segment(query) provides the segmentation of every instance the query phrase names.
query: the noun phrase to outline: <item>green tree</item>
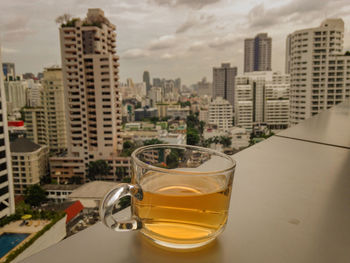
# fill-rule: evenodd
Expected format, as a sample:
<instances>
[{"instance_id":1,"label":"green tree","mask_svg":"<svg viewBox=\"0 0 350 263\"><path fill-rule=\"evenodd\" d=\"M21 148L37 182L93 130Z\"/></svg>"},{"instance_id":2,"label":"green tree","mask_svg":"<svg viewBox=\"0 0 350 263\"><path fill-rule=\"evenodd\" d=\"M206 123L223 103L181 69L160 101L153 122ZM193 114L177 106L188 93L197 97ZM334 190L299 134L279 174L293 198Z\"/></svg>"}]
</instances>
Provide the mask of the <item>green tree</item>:
<instances>
[{"instance_id":1,"label":"green tree","mask_svg":"<svg viewBox=\"0 0 350 263\"><path fill-rule=\"evenodd\" d=\"M71 184L82 184L82 177L78 176L71 176L73 177L69 178L68 183Z\"/></svg>"},{"instance_id":2,"label":"green tree","mask_svg":"<svg viewBox=\"0 0 350 263\"><path fill-rule=\"evenodd\" d=\"M90 180L94 180L98 179L101 180L103 176L104 176L108 175L111 169L111 168L105 160L96 160L98 161L93 161L89 163L87 176Z\"/></svg>"},{"instance_id":3,"label":"green tree","mask_svg":"<svg viewBox=\"0 0 350 263\"><path fill-rule=\"evenodd\" d=\"M136 145L133 142L129 141L125 141L123 144L123 149L121 155L121 156L126 157L127 157L131 156L132 152L136 149Z\"/></svg>"},{"instance_id":4,"label":"green tree","mask_svg":"<svg viewBox=\"0 0 350 263\"><path fill-rule=\"evenodd\" d=\"M166 143L156 138L153 139L151 139L143 141L144 146L158 144L162 144Z\"/></svg>"},{"instance_id":5,"label":"green tree","mask_svg":"<svg viewBox=\"0 0 350 263\"><path fill-rule=\"evenodd\" d=\"M198 145L199 141L200 141L200 137L197 129L193 128L187 128L187 144L190 145Z\"/></svg>"},{"instance_id":6,"label":"green tree","mask_svg":"<svg viewBox=\"0 0 350 263\"><path fill-rule=\"evenodd\" d=\"M136 106L135 104L135 109L138 109L142 107L141 102L137 102Z\"/></svg>"},{"instance_id":7,"label":"green tree","mask_svg":"<svg viewBox=\"0 0 350 263\"><path fill-rule=\"evenodd\" d=\"M177 151L171 151L171 152L166 158L166 160L167 168L171 169L176 168L178 167L179 161L179 156Z\"/></svg>"},{"instance_id":8,"label":"green tree","mask_svg":"<svg viewBox=\"0 0 350 263\"><path fill-rule=\"evenodd\" d=\"M157 117L151 117L150 120L150 122L154 124L155 126L156 124L159 120L159 118Z\"/></svg>"},{"instance_id":9,"label":"green tree","mask_svg":"<svg viewBox=\"0 0 350 263\"><path fill-rule=\"evenodd\" d=\"M188 118L186 120L187 128L197 128L198 125L199 127L199 120L197 116L192 114L186 117Z\"/></svg>"},{"instance_id":10,"label":"green tree","mask_svg":"<svg viewBox=\"0 0 350 263\"><path fill-rule=\"evenodd\" d=\"M25 191L24 199L25 203L26 203L32 206L40 206L43 202L47 201L46 193L44 189L42 188L37 184L35 185L29 186Z\"/></svg>"},{"instance_id":11,"label":"green tree","mask_svg":"<svg viewBox=\"0 0 350 263\"><path fill-rule=\"evenodd\" d=\"M232 138L227 136L220 136L220 145L221 143L224 147L228 147L231 146L232 142Z\"/></svg>"},{"instance_id":12,"label":"green tree","mask_svg":"<svg viewBox=\"0 0 350 263\"><path fill-rule=\"evenodd\" d=\"M200 121L199 124L199 131L200 135L203 135L204 129L206 123L204 121Z\"/></svg>"},{"instance_id":13,"label":"green tree","mask_svg":"<svg viewBox=\"0 0 350 263\"><path fill-rule=\"evenodd\" d=\"M126 167L116 167L116 175L119 181L121 181L125 178L126 174Z\"/></svg>"}]
</instances>

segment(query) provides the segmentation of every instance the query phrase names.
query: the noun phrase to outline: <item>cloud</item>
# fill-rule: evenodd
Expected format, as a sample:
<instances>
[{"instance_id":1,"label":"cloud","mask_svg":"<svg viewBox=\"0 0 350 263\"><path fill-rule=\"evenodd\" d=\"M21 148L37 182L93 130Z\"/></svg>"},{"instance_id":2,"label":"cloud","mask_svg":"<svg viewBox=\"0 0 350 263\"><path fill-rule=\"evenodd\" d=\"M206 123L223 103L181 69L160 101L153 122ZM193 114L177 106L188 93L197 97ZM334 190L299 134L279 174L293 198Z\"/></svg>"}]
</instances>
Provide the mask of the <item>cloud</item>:
<instances>
[{"instance_id":1,"label":"cloud","mask_svg":"<svg viewBox=\"0 0 350 263\"><path fill-rule=\"evenodd\" d=\"M222 37L215 37L213 40L209 41L208 46L211 48L219 48L224 49L228 47L233 46L238 43L242 43L243 39L243 37L238 36L235 34L229 34Z\"/></svg>"},{"instance_id":2,"label":"cloud","mask_svg":"<svg viewBox=\"0 0 350 263\"><path fill-rule=\"evenodd\" d=\"M192 14L190 15L189 15L186 21L181 25L177 28L176 32L177 34L186 32L187 31L195 27L195 29L198 29L205 26L210 24L214 22L215 20L215 16L213 15L207 15L203 14L199 16L197 16Z\"/></svg>"},{"instance_id":3,"label":"cloud","mask_svg":"<svg viewBox=\"0 0 350 263\"><path fill-rule=\"evenodd\" d=\"M201 41L197 41L193 43L193 45L192 43L188 49L190 51L194 51L194 52L202 50L206 47L205 43Z\"/></svg>"},{"instance_id":4,"label":"cloud","mask_svg":"<svg viewBox=\"0 0 350 263\"><path fill-rule=\"evenodd\" d=\"M221 1L222 0L149 0L152 2L156 4L161 6L178 7L184 6L185 7L189 7L193 9L200 9L204 7L205 6L217 3Z\"/></svg>"},{"instance_id":5,"label":"cloud","mask_svg":"<svg viewBox=\"0 0 350 263\"><path fill-rule=\"evenodd\" d=\"M23 16L17 16L10 21L6 23L0 23L0 32L2 32L3 41L5 42L9 42L22 41L28 36L34 33L34 31L28 28L29 19L27 17Z\"/></svg>"},{"instance_id":6,"label":"cloud","mask_svg":"<svg viewBox=\"0 0 350 263\"><path fill-rule=\"evenodd\" d=\"M135 59L147 57L149 56L149 54L147 50L144 50L136 48L134 49L130 49L126 51L122 54L122 58L129 59Z\"/></svg>"},{"instance_id":7,"label":"cloud","mask_svg":"<svg viewBox=\"0 0 350 263\"><path fill-rule=\"evenodd\" d=\"M177 43L176 38L174 35L164 35L155 40L151 41L151 42L148 49L152 51L155 50L160 50L175 47Z\"/></svg>"},{"instance_id":8,"label":"cloud","mask_svg":"<svg viewBox=\"0 0 350 263\"><path fill-rule=\"evenodd\" d=\"M248 16L248 28L258 29L265 28L283 23L289 22L300 22L311 21L323 15L330 15L334 11L339 10L340 7L344 8L345 6L349 6L350 2L346 0L297 0L293 1L289 1L288 3L281 6L268 9L265 8L264 3L259 4L255 6L249 11ZM320 14L321 10L325 12Z\"/></svg>"}]
</instances>

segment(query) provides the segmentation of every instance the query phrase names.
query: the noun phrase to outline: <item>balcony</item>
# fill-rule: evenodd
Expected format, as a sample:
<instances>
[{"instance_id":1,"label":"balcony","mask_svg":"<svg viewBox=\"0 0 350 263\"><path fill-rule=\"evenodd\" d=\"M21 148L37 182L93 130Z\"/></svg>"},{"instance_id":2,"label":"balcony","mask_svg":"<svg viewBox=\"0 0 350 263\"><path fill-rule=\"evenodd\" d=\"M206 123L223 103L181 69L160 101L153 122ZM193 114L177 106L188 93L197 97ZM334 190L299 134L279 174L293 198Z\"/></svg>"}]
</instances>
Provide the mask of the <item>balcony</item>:
<instances>
[{"instance_id":1,"label":"balcony","mask_svg":"<svg viewBox=\"0 0 350 263\"><path fill-rule=\"evenodd\" d=\"M65 240L26 259L25 263L48 262L151 262L225 262L229 263L256 262L311 263L348 262L350 257L350 211L349 207L350 193L350 103L343 103L283 132L234 155L237 165L232 193L229 219L225 231L210 245L200 250L184 253L164 250L152 245L136 232L113 232L99 223Z\"/></svg>"}]
</instances>

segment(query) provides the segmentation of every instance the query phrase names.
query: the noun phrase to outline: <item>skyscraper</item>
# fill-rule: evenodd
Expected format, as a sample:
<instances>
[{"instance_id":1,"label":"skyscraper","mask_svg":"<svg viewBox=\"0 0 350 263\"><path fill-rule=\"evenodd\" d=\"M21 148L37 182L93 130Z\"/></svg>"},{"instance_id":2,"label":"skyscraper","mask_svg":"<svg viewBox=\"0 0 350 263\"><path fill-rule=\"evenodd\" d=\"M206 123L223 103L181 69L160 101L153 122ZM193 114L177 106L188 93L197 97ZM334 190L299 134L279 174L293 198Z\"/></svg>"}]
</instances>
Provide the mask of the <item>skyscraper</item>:
<instances>
[{"instance_id":1,"label":"skyscraper","mask_svg":"<svg viewBox=\"0 0 350 263\"><path fill-rule=\"evenodd\" d=\"M68 153L65 160L74 163L74 168L65 166L64 160L57 158L50 158L51 176L66 178L73 176L80 176L85 179L86 170L90 162L101 159L109 162L112 168L109 179L114 180L116 160L115 158L122 149L121 126L121 104L118 83L119 58L116 54L116 27L104 16L104 12L100 9L88 9L87 17L83 20L75 19L60 26L61 53L63 76L65 91L65 96L67 127Z\"/></svg>"},{"instance_id":2,"label":"skyscraper","mask_svg":"<svg viewBox=\"0 0 350 263\"><path fill-rule=\"evenodd\" d=\"M231 68L230 63L222 63L221 67L217 68L213 68L213 98L220 97L230 102L230 103L234 108L234 95L235 81L235 77L237 74L237 67L232 67Z\"/></svg>"},{"instance_id":3,"label":"skyscraper","mask_svg":"<svg viewBox=\"0 0 350 263\"><path fill-rule=\"evenodd\" d=\"M289 121L289 99L290 79L290 75L269 71L264 72L251 72L236 76L235 99L235 125L245 128L249 131L252 131L254 125L266 124L271 129L284 129L288 127Z\"/></svg>"},{"instance_id":4,"label":"skyscraper","mask_svg":"<svg viewBox=\"0 0 350 263\"><path fill-rule=\"evenodd\" d=\"M144 71L143 74L143 82L146 83L146 93L148 94L150 90L151 86L150 81L150 75L148 71Z\"/></svg>"},{"instance_id":5,"label":"skyscraper","mask_svg":"<svg viewBox=\"0 0 350 263\"><path fill-rule=\"evenodd\" d=\"M344 23L342 19L325 19L319 27L304 29L296 31L287 37L286 66L286 72L291 74L290 109L290 124L294 125L312 116L345 100L349 100L350 94L350 56L343 55Z\"/></svg>"},{"instance_id":6,"label":"skyscraper","mask_svg":"<svg viewBox=\"0 0 350 263\"><path fill-rule=\"evenodd\" d=\"M3 74L0 74L0 218L14 213L15 208L14 201L13 182L11 162L11 153L10 153L7 120L7 113L5 96L5 92L3 82ZM0 64L1 62L1 49L0 51Z\"/></svg>"},{"instance_id":7,"label":"skyscraper","mask_svg":"<svg viewBox=\"0 0 350 263\"><path fill-rule=\"evenodd\" d=\"M245 39L244 48L244 72L261 71L271 71L271 57L272 41L271 37L268 37L267 33L260 33L254 38Z\"/></svg>"}]
</instances>

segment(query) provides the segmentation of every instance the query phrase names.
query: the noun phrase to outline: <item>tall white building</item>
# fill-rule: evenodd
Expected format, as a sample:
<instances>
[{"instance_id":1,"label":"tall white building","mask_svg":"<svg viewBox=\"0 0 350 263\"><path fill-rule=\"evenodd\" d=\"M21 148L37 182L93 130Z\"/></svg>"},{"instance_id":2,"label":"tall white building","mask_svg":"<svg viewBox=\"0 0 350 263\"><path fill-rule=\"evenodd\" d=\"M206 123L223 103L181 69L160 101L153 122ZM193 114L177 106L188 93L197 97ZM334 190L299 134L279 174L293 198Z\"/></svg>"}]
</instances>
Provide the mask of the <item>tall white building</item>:
<instances>
[{"instance_id":1,"label":"tall white building","mask_svg":"<svg viewBox=\"0 0 350 263\"><path fill-rule=\"evenodd\" d=\"M289 121L289 99L290 79L290 75L269 71L264 72L251 72L236 76L235 113L235 125L245 128L249 131L252 131L254 125L266 124L271 129L283 129L287 128Z\"/></svg>"},{"instance_id":2,"label":"tall white building","mask_svg":"<svg viewBox=\"0 0 350 263\"><path fill-rule=\"evenodd\" d=\"M237 67L232 67L231 68L230 63L222 63L221 67L217 68L213 68L213 90L212 95L214 99L218 97L220 97L228 101L234 108L234 97L235 81L235 77L237 74Z\"/></svg>"},{"instance_id":3,"label":"tall white building","mask_svg":"<svg viewBox=\"0 0 350 263\"><path fill-rule=\"evenodd\" d=\"M42 87L40 83L35 83L33 79L28 79L30 80L26 80L26 81L28 85L26 92L26 105L29 107L37 107L41 106L41 97Z\"/></svg>"},{"instance_id":4,"label":"tall white building","mask_svg":"<svg viewBox=\"0 0 350 263\"><path fill-rule=\"evenodd\" d=\"M0 71L0 219L13 213L14 213L15 209L14 199L13 184L12 170L11 163L11 156L9 144L7 117L6 101L5 96L5 91L3 83L3 75ZM0 66L1 64L1 49L0 51Z\"/></svg>"},{"instance_id":5,"label":"tall white building","mask_svg":"<svg viewBox=\"0 0 350 263\"><path fill-rule=\"evenodd\" d=\"M219 130L223 130L225 131L231 128L232 127L233 115L233 108L231 104L226 100L220 97L217 97L214 101L210 103L208 111L208 123L212 125L216 125Z\"/></svg>"},{"instance_id":6,"label":"tall white building","mask_svg":"<svg viewBox=\"0 0 350 263\"><path fill-rule=\"evenodd\" d=\"M115 178L115 168L121 161L115 158L122 149L121 126L122 117L120 96L118 86L119 58L116 54L116 27L104 16L104 12L100 9L89 9L86 18L82 20L76 19L60 26L60 34L62 66L64 82L67 126L68 155L61 158L50 158L51 177L64 177L79 176L85 178L86 171L90 162L102 159L108 161L113 168L110 174L111 181ZM66 163L72 163L71 167Z\"/></svg>"},{"instance_id":7,"label":"tall white building","mask_svg":"<svg viewBox=\"0 0 350 263\"><path fill-rule=\"evenodd\" d=\"M244 72L263 71L268 71L272 70L271 67L272 44L272 40L267 33L260 33L254 38L245 39L244 46Z\"/></svg>"},{"instance_id":8,"label":"tall white building","mask_svg":"<svg viewBox=\"0 0 350 263\"><path fill-rule=\"evenodd\" d=\"M26 106L26 91L28 87L28 83L27 82L22 80L17 80L19 81L6 81L4 82L5 86L5 90L6 98L7 103L9 112L18 111L23 107Z\"/></svg>"},{"instance_id":9,"label":"tall white building","mask_svg":"<svg viewBox=\"0 0 350 263\"><path fill-rule=\"evenodd\" d=\"M325 19L319 27L304 29L296 31L287 37L286 50L286 72L291 74L290 108L290 124L294 125L312 116L345 100L349 100L350 94L350 56L343 56L344 23L342 19Z\"/></svg>"}]
</instances>

